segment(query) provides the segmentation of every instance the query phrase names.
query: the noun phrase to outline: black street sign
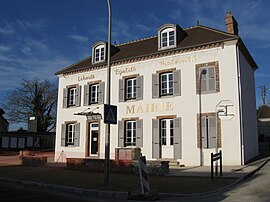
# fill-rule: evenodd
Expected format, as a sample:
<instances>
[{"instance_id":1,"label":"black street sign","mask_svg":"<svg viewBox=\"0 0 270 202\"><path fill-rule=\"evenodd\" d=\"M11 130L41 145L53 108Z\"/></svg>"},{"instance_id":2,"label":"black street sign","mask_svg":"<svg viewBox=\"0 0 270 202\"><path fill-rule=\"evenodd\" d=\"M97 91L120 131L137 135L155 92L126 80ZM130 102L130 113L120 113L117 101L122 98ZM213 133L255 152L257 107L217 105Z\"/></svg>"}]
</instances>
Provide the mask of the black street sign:
<instances>
[{"instance_id":1,"label":"black street sign","mask_svg":"<svg viewBox=\"0 0 270 202\"><path fill-rule=\"evenodd\" d=\"M104 104L104 123L111 124L117 124L117 106L113 105Z\"/></svg>"}]
</instances>

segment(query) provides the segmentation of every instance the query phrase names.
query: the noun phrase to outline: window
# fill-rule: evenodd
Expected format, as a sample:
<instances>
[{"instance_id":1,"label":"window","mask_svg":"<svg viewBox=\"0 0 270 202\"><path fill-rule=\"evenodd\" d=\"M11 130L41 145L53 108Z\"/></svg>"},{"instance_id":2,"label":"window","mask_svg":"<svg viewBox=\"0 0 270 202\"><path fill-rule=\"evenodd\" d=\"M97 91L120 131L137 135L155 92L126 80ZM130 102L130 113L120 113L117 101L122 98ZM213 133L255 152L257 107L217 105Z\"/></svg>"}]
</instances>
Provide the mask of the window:
<instances>
[{"instance_id":1,"label":"window","mask_svg":"<svg viewBox=\"0 0 270 202\"><path fill-rule=\"evenodd\" d=\"M152 98L157 98L165 96L180 96L181 94L181 71L179 70L175 70L173 71L168 71L170 72L152 74Z\"/></svg>"},{"instance_id":2,"label":"window","mask_svg":"<svg viewBox=\"0 0 270 202\"><path fill-rule=\"evenodd\" d=\"M73 88L69 88L68 91L68 106L75 106L76 102L75 98L76 96L76 89L74 86Z\"/></svg>"},{"instance_id":3,"label":"window","mask_svg":"<svg viewBox=\"0 0 270 202\"><path fill-rule=\"evenodd\" d=\"M155 158L173 158L178 159L182 158L182 140L181 117L175 117L175 119L173 115L173 117L164 118L160 119L152 119L152 157Z\"/></svg>"},{"instance_id":4,"label":"window","mask_svg":"<svg viewBox=\"0 0 270 202\"><path fill-rule=\"evenodd\" d=\"M137 82L136 78L130 78L132 79L127 79L126 82L126 99L136 99L136 80Z\"/></svg>"},{"instance_id":5,"label":"window","mask_svg":"<svg viewBox=\"0 0 270 202\"><path fill-rule=\"evenodd\" d=\"M218 62L211 62L209 63L200 64L196 65L196 66L197 94L206 94L215 93L220 91L219 76L219 67Z\"/></svg>"},{"instance_id":6,"label":"window","mask_svg":"<svg viewBox=\"0 0 270 202\"><path fill-rule=\"evenodd\" d=\"M94 84L90 86L90 92L91 96L90 103L98 103L99 93L99 86L98 84Z\"/></svg>"},{"instance_id":7,"label":"window","mask_svg":"<svg viewBox=\"0 0 270 202\"><path fill-rule=\"evenodd\" d=\"M106 58L106 48L107 46L105 42L101 41L97 42L92 46L92 64L97 63L104 62Z\"/></svg>"},{"instance_id":8,"label":"window","mask_svg":"<svg viewBox=\"0 0 270 202\"><path fill-rule=\"evenodd\" d=\"M80 105L81 99L81 87L79 85L75 85L75 86L68 87L63 89L63 108L75 107L79 107Z\"/></svg>"},{"instance_id":9,"label":"window","mask_svg":"<svg viewBox=\"0 0 270 202\"><path fill-rule=\"evenodd\" d=\"M142 100L143 98L143 76L138 76L134 77L130 77L121 79L119 79L119 102L123 102L127 100Z\"/></svg>"},{"instance_id":10,"label":"window","mask_svg":"<svg viewBox=\"0 0 270 202\"><path fill-rule=\"evenodd\" d=\"M218 120L218 123L216 123L216 118L215 113L208 113L206 114L202 114L201 121L201 125L199 124L200 122L200 117L198 113L198 120L199 118L198 125L198 129L199 133L198 138L198 147L202 146L202 148L216 148L217 144L217 142L219 147L221 146L220 137L221 132L220 131L220 120ZM219 124L218 125L218 134L215 133L217 132L216 124ZM201 140L201 144L200 146L200 142ZM201 130L200 129L199 127L201 127ZM201 136L200 133L200 131L201 132Z\"/></svg>"},{"instance_id":11,"label":"window","mask_svg":"<svg viewBox=\"0 0 270 202\"><path fill-rule=\"evenodd\" d=\"M118 146L121 147L134 146L138 147L142 147L143 145L143 120L141 119L137 119L139 120L131 120L123 121L125 120L119 121L118 122Z\"/></svg>"},{"instance_id":12,"label":"window","mask_svg":"<svg viewBox=\"0 0 270 202\"><path fill-rule=\"evenodd\" d=\"M164 48L172 46L176 45L175 44L175 35L174 30L170 31L172 29L166 29L165 31L161 32L161 37L162 35L161 42L162 42L161 47Z\"/></svg>"},{"instance_id":13,"label":"window","mask_svg":"<svg viewBox=\"0 0 270 202\"><path fill-rule=\"evenodd\" d=\"M125 146L136 146L136 121L126 121L126 131Z\"/></svg>"},{"instance_id":14,"label":"window","mask_svg":"<svg viewBox=\"0 0 270 202\"><path fill-rule=\"evenodd\" d=\"M100 45L96 47L95 50L95 62L100 62L104 61L105 49L103 45Z\"/></svg>"},{"instance_id":15,"label":"window","mask_svg":"<svg viewBox=\"0 0 270 202\"><path fill-rule=\"evenodd\" d=\"M67 124L67 144L65 145L74 145L75 131L75 124Z\"/></svg>"},{"instance_id":16,"label":"window","mask_svg":"<svg viewBox=\"0 0 270 202\"><path fill-rule=\"evenodd\" d=\"M161 127L161 145L167 146L172 145L174 145L174 123L173 119L164 119L160 121Z\"/></svg>"},{"instance_id":17,"label":"window","mask_svg":"<svg viewBox=\"0 0 270 202\"><path fill-rule=\"evenodd\" d=\"M80 124L75 122L71 122L71 123L62 124L61 139L61 146L64 147L68 146L72 146L76 147L79 146L80 134Z\"/></svg>"},{"instance_id":18,"label":"window","mask_svg":"<svg viewBox=\"0 0 270 202\"><path fill-rule=\"evenodd\" d=\"M84 85L84 106L88 106L92 104L103 104L104 102L104 96L105 86L105 82L101 82L99 83L95 83Z\"/></svg>"},{"instance_id":19,"label":"window","mask_svg":"<svg viewBox=\"0 0 270 202\"><path fill-rule=\"evenodd\" d=\"M161 85L161 96L168 95L172 95L173 93L173 73L171 72L169 73L165 73L160 75Z\"/></svg>"}]
</instances>

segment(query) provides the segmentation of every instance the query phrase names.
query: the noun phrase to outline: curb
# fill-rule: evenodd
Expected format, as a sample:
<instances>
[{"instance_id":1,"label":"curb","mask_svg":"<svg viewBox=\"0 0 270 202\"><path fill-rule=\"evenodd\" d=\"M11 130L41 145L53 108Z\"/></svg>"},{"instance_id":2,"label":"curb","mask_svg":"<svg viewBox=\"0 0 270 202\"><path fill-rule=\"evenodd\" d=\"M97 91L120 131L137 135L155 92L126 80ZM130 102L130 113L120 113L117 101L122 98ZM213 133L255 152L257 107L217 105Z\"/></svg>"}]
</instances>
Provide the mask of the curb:
<instances>
[{"instance_id":1,"label":"curb","mask_svg":"<svg viewBox=\"0 0 270 202\"><path fill-rule=\"evenodd\" d=\"M59 191L67 193L72 193L81 196L93 196L97 198L106 198L118 200L127 200L128 198L128 192L122 192L104 191L94 190L82 188L80 188L65 186L49 184L35 182L20 180L9 178L0 178L0 180L7 182L14 183L21 185L25 185L35 187L41 189L45 189L53 191ZM262 163L255 169L243 177L237 180L233 183L229 185L212 191L200 193L188 194L183 194L163 193L159 193L159 196L164 199L164 198L173 197L195 197L209 195L220 192L235 186L253 175L257 172L265 165L270 161L270 158L265 159L267 160L262 160Z\"/></svg>"}]
</instances>

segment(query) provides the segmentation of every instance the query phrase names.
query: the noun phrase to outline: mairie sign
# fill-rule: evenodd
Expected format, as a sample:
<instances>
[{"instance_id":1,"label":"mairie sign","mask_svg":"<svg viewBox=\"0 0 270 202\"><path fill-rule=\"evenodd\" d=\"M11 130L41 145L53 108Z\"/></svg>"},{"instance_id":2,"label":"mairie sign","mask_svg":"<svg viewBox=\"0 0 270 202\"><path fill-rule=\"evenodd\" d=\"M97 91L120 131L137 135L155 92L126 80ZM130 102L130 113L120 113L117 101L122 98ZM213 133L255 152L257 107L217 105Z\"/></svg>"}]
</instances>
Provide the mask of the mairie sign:
<instances>
[{"instance_id":1,"label":"mairie sign","mask_svg":"<svg viewBox=\"0 0 270 202\"><path fill-rule=\"evenodd\" d=\"M104 123L111 124L117 124L117 106L113 105L104 104Z\"/></svg>"}]
</instances>

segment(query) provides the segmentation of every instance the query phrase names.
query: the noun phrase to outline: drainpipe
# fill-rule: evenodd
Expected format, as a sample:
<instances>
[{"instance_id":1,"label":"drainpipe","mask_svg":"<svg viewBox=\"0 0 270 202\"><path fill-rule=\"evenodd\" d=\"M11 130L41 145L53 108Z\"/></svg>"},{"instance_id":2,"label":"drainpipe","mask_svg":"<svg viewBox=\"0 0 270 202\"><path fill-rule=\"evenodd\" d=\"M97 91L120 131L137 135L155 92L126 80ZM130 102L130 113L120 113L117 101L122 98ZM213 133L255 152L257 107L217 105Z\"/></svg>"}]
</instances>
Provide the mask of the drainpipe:
<instances>
[{"instance_id":1,"label":"drainpipe","mask_svg":"<svg viewBox=\"0 0 270 202\"><path fill-rule=\"evenodd\" d=\"M237 63L237 67L238 85L238 90L239 110L240 128L240 141L241 151L240 149L241 155L241 165L244 165L244 147L243 143L244 139L243 132L243 117L242 104L242 99L241 94L242 96L241 89L241 79L240 64L239 47L240 44L236 44L236 51Z\"/></svg>"}]
</instances>

